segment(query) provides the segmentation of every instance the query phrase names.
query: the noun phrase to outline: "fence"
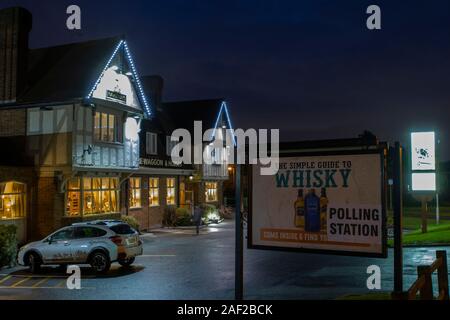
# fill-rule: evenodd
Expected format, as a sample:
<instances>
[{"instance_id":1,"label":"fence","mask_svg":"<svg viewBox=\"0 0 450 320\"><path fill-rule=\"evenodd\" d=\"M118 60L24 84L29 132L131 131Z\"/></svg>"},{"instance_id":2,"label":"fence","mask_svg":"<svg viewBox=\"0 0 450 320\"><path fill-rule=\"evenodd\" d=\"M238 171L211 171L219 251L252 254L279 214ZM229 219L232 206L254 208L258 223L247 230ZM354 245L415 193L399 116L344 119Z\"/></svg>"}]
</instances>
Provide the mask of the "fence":
<instances>
[{"instance_id":1,"label":"fence","mask_svg":"<svg viewBox=\"0 0 450 320\"><path fill-rule=\"evenodd\" d=\"M449 300L448 268L446 251L436 251L436 260L431 265L417 266L418 278L406 293L406 299L411 300L416 300L418 295L421 300L434 300L433 291L432 274L437 270L438 284L438 295L437 300Z\"/></svg>"}]
</instances>

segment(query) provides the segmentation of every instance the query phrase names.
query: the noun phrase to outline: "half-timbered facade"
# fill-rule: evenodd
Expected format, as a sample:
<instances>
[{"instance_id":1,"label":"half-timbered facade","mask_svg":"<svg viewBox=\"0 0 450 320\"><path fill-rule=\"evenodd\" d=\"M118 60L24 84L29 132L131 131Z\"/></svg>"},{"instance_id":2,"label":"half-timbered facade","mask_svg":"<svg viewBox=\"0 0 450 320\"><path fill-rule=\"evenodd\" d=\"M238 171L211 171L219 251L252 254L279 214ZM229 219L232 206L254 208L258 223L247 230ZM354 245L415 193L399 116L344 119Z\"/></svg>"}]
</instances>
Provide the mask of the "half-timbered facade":
<instances>
[{"instance_id":1,"label":"half-timbered facade","mask_svg":"<svg viewBox=\"0 0 450 320\"><path fill-rule=\"evenodd\" d=\"M0 105L0 143L4 151L11 149L14 153L2 152L0 159L0 184L1 188L0 223L12 223L19 226L22 241L26 239L38 238L60 227L80 220L104 218L117 218L125 211L127 191L123 184L139 169L140 154L139 129L143 117L151 114L150 106L143 92L126 39L117 37L40 49L28 49L27 40L31 17L24 9L13 8L1 11L2 19L1 32L8 33L4 40L12 39L10 43L2 44L1 60L17 61L17 68L9 69L2 65ZM14 93L9 89L15 87Z\"/></svg>"},{"instance_id":2,"label":"half-timbered facade","mask_svg":"<svg viewBox=\"0 0 450 320\"><path fill-rule=\"evenodd\" d=\"M165 212L171 207L182 207L192 210L194 205L209 204L219 207L223 204L223 182L229 180L229 167L225 156L229 151L225 145L219 153L208 152L211 156L216 155L214 159L208 159L208 164L174 164L171 158L172 149L176 143L171 141L172 130L183 128L188 130L194 137L194 121L201 121L204 133L207 129L214 129L213 133L208 141L203 142L202 149L212 148L211 142L215 136L225 137L226 129L232 129L230 118L226 103L223 99L188 101L169 103L158 103L157 93L154 99L155 89L163 87L150 85L156 79L144 78L143 81L147 91L155 102L154 115L151 119L144 119L141 128L141 154L140 167L138 173L133 175L130 190L130 200L129 214L137 218L144 228L150 228L162 225ZM139 199L133 200L138 195Z\"/></svg>"}]
</instances>

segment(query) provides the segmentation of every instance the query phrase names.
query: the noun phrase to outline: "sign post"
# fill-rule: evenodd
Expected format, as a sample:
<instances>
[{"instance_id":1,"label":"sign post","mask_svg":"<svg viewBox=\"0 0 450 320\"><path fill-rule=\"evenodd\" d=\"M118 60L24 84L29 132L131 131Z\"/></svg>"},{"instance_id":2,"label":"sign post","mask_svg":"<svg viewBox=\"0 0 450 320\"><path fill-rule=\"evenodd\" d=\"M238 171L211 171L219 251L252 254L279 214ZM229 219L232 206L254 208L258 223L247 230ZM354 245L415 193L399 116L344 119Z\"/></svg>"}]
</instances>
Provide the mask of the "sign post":
<instances>
[{"instance_id":1,"label":"sign post","mask_svg":"<svg viewBox=\"0 0 450 320\"><path fill-rule=\"evenodd\" d=\"M427 221L428 209L427 200L426 196L423 195L419 198L421 198L421 221L422 227L421 225L422 233L427 233Z\"/></svg>"},{"instance_id":2,"label":"sign post","mask_svg":"<svg viewBox=\"0 0 450 320\"><path fill-rule=\"evenodd\" d=\"M435 132L413 132L411 135L411 171L412 191L414 192L414 196L421 202L421 223L422 233L427 233L427 219L428 213L427 202L432 200L433 196L437 193L436 172L436 147ZM438 222L438 209L436 212L436 219Z\"/></svg>"},{"instance_id":3,"label":"sign post","mask_svg":"<svg viewBox=\"0 0 450 320\"><path fill-rule=\"evenodd\" d=\"M439 225L440 221L440 217L439 200L439 194L440 193L436 192L436 224Z\"/></svg>"},{"instance_id":4,"label":"sign post","mask_svg":"<svg viewBox=\"0 0 450 320\"><path fill-rule=\"evenodd\" d=\"M403 293L403 257L402 236L403 228L402 224L403 210L402 189L403 191L402 183L403 179L402 174L402 149L398 141L395 143L394 166L393 170L394 176L394 225L394 297L401 297Z\"/></svg>"},{"instance_id":5,"label":"sign post","mask_svg":"<svg viewBox=\"0 0 450 320\"><path fill-rule=\"evenodd\" d=\"M236 164L236 172L235 177L236 181L235 194L235 300L243 300L243 229L241 211L241 164Z\"/></svg>"}]
</instances>

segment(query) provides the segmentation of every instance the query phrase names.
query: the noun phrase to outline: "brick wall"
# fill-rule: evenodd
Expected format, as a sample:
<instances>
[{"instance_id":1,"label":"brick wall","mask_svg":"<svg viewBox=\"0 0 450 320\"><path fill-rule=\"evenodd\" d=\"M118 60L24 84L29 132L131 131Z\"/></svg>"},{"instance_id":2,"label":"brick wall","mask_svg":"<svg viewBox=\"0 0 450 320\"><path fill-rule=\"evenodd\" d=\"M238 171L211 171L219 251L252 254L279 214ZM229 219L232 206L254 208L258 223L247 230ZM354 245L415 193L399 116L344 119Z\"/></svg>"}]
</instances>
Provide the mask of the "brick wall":
<instances>
[{"instance_id":1,"label":"brick wall","mask_svg":"<svg viewBox=\"0 0 450 320\"><path fill-rule=\"evenodd\" d=\"M64 225L62 220L64 213L64 193L59 193L57 189L56 177L40 177L37 184L38 186L37 202L36 207L37 216L35 220L36 225L35 228L36 236L42 237L47 235Z\"/></svg>"},{"instance_id":2,"label":"brick wall","mask_svg":"<svg viewBox=\"0 0 450 320\"><path fill-rule=\"evenodd\" d=\"M26 136L26 109L11 109L9 110L0 110L0 137L21 136Z\"/></svg>"},{"instance_id":3,"label":"brick wall","mask_svg":"<svg viewBox=\"0 0 450 320\"><path fill-rule=\"evenodd\" d=\"M0 103L9 103L15 101L21 90L25 86L26 80L28 53L28 37L32 24L32 19L31 15L27 10L17 7L0 10L0 99Z\"/></svg>"}]
</instances>

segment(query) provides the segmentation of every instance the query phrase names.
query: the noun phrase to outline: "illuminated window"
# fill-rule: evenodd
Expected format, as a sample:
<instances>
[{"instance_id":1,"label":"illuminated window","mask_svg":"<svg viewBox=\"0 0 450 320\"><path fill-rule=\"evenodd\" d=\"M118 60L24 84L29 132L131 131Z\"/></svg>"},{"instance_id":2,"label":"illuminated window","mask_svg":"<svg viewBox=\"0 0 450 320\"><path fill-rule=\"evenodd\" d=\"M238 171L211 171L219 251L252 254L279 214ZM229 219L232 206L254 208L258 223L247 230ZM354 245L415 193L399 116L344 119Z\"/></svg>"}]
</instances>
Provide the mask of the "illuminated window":
<instances>
[{"instance_id":1,"label":"illuminated window","mask_svg":"<svg viewBox=\"0 0 450 320\"><path fill-rule=\"evenodd\" d=\"M115 213L119 211L119 187L118 178L98 177L85 177L81 179L77 178L71 179L68 184L66 202L66 215L71 216L78 216L81 210L86 215L94 214ZM80 182L82 183L83 190L81 190ZM83 205L81 205L81 199L83 199Z\"/></svg>"},{"instance_id":2,"label":"illuminated window","mask_svg":"<svg viewBox=\"0 0 450 320\"><path fill-rule=\"evenodd\" d=\"M107 141L111 142L115 142L116 140L115 131L116 133L115 126L115 116L111 114L109 114L108 117L108 134Z\"/></svg>"},{"instance_id":3,"label":"illuminated window","mask_svg":"<svg viewBox=\"0 0 450 320\"><path fill-rule=\"evenodd\" d=\"M96 111L94 119L94 135L95 139L99 141L110 142L119 142L116 123L116 116L112 114L97 112Z\"/></svg>"},{"instance_id":4,"label":"illuminated window","mask_svg":"<svg viewBox=\"0 0 450 320\"><path fill-rule=\"evenodd\" d=\"M5 219L10 219L23 218L25 215L26 184L16 182L7 182L3 183L0 183L0 220Z\"/></svg>"},{"instance_id":5,"label":"illuminated window","mask_svg":"<svg viewBox=\"0 0 450 320\"><path fill-rule=\"evenodd\" d=\"M158 206L159 204L159 178L149 178L149 206Z\"/></svg>"},{"instance_id":6,"label":"illuminated window","mask_svg":"<svg viewBox=\"0 0 450 320\"><path fill-rule=\"evenodd\" d=\"M129 202L130 208L137 208L141 207L141 178L130 178L130 195Z\"/></svg>"},{"instance_id":7,"label":"illuminated window","mask_svg":"<svg viewBox=\"0 0 450 320\"><path fill-rule=\"evenodd\" d=\"M205 185L205 190L206 202L214 202L218 200L217 193L217 182L206 182Z\"/></svg>"},{"instance_id":8,"label":"illuminated window","mask_svg":"<svg viewBox=\"0 0 450 320\"><path fill-rule=\"evenodd\" d=\"M167 196L166 201L167 205L175 205L175 178L167 178L166 182L167 186Z\"/></svg>"},{"instance_id":9,"label":"illuminated window","mask_svg":"<svg viewBox=\"0 0 450 320\"><path fill-rule=\"evenodd\" d=\"M101 140L101 113L97 112L95 113L94 124L94 136L96 140Z\"/></svg>"},{"instance_id":10,"label":"illuminated window","mask_svg":"<svg viewBox=\"0 0 450 320\"><path fill-rule=\"evenodd\" d=\"M74 179L69 180L67 189L68 189L67 195L66 210L66 214L69 216L78 216L80 213L80 179L76 178Z\"/></svg>"}]
</instances>

